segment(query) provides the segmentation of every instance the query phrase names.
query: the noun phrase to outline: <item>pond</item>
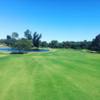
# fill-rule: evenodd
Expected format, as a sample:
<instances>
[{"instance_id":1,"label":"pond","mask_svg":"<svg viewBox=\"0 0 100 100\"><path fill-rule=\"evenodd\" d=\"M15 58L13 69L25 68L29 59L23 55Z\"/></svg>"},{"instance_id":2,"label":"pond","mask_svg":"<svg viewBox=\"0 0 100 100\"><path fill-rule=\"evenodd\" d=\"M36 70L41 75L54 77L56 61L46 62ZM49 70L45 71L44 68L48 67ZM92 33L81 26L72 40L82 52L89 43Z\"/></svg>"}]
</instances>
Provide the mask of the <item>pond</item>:
<instances>
[{"instance_id":1,"label":"pond","mask_svg":"<svg viewBox=\"0 0 100 100\"><path fill-rule=\"evenodd\" d=\"M20 50L20 51L14 48L10 48L4 47L6 48L0 48L0 52L48 52L49 50L48 49L44 49L34 50Z\"/></svg>"}]
</instances>

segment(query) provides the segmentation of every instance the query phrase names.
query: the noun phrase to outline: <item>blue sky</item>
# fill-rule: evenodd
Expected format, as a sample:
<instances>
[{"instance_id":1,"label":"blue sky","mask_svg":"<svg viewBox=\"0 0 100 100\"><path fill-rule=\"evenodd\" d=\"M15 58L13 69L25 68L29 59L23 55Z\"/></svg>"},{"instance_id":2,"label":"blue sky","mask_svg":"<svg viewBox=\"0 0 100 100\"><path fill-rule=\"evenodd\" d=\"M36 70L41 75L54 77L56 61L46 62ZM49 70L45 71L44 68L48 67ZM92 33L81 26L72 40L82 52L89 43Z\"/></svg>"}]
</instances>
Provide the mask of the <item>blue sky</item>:
<instances>
[{"instance_id":1,"label":"blue sky","mask_svg":"<svg viewBox=\"0 0 100 100\"><path fill-rule=\"evenodd\" d=\"M43 37L42 40L50 41L51 40L57 40L62 41L69 40L74 41L87 40L92 40L96 35L100 33L100 0L0 0L0 38L5 38L7 34L11 34L13 32L18 32L22 38L23 34L23 32L27 29L29 29L34 32L35 31L39 32L37 33L42 33Z\"/></svg>"}]
</instances>

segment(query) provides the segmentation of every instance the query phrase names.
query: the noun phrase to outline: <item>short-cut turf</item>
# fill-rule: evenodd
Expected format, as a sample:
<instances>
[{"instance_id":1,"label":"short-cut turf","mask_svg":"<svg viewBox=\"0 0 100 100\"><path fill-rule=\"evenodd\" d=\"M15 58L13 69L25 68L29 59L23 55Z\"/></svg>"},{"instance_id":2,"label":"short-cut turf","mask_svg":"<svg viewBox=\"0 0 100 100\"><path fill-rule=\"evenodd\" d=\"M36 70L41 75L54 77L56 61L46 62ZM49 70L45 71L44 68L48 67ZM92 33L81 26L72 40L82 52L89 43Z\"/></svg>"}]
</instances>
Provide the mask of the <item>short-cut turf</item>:
<instances>
[{"instance_id":1,"label":"short-cut turf","mask_svg":"<svg viewBox=\"0 0 100 100\"><path fill-rule=\"evenodd\" d=\"M82 51L78 51L62 49L63 50L53 50L47 53L34 53L18 55L13 55L15 54L10 55L2 53L0 53L0 100L100 100L100 54L93 54Z\"/></svg>"}]
</instances>

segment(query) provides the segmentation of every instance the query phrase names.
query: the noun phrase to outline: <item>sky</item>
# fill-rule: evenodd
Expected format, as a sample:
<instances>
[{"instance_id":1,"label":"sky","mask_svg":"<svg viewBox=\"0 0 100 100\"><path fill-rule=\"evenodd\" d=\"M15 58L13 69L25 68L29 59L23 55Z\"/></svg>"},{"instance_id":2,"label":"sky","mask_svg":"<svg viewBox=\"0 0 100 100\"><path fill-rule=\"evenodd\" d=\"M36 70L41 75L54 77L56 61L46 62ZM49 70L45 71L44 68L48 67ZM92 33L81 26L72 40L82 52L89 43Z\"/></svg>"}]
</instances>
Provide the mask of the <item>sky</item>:
<instances>
[{"instance_id":1,"label":"sky","mask_svg":"<svg viewBox=\"0 0 100 100\"><path fill-rule=\"evenodd\" d=\"M22 37L23 37L24 32L26 29L30 29L33 33L36 31L39 33L42 33L42 40L49 41L53 40L64 41L74 41L91 40L98 34L100 33L100 0L0 0L0 38L6 38L6 35L9 34L9 35L13 32L18 32L21 38Z\"/></svg>"}]
</instances>

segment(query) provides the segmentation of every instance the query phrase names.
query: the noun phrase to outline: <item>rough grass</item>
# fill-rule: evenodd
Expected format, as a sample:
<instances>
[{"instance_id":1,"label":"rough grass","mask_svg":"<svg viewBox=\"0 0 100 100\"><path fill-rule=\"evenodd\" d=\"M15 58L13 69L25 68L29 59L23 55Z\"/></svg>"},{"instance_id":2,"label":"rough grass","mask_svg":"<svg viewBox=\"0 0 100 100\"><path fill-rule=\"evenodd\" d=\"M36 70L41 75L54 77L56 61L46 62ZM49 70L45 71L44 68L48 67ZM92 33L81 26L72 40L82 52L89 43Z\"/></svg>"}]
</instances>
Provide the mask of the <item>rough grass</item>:
<instances>
[{"instance_id":1,"label":"rough grass","mask_svg":"<svg viewBox=\"0 0 100 100\"><path fill-rule=\"evenodd\" d=\"M0 100L100 100L100 55L98 54L93 54L81 51L67 50L62 49L64 50L54 50L50 52L46 53L34 53L19 55L12 55L4 54L0 53Z\"/></svg>"}]
</instances>

